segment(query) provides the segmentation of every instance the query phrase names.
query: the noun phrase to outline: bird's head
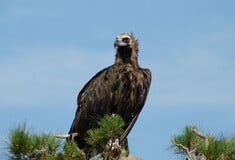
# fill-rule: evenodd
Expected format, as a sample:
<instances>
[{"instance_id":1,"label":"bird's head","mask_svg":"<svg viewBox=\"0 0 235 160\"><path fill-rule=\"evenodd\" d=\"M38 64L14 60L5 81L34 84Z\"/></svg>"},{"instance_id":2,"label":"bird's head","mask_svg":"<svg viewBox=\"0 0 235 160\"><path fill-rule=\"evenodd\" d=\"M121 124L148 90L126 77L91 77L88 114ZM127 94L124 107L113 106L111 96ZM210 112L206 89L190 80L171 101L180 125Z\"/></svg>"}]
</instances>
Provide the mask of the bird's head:
<instances>
[{"instance_id":1,"label":"bird's head","mask_svg":"<svg viewBox=\"0 0 235 160\"><path fill-rule=\"evenodd\" d=\"M114 47L118 49L119 48L130 48L134 49L138 48L138 44L137 39L135 39L134 35L131 33L122 33L118 35L117 35L116 39L114 43Z\"/></svg>"},{"instance_id":2,"label":"bird's head","mask_svg":"<svg viewBox=\"0 0 235 160\"><path fill-rule=\"evenodd\" d=\"M118 62L122 61L123 62L137 61L138 49L138 41L134 36L132 33L122 33L118 35L117 35L116 39L114 43L114 47L115 47L117 51L116 58L116 63L118 60Z\"/></svg>"}]
</instances>

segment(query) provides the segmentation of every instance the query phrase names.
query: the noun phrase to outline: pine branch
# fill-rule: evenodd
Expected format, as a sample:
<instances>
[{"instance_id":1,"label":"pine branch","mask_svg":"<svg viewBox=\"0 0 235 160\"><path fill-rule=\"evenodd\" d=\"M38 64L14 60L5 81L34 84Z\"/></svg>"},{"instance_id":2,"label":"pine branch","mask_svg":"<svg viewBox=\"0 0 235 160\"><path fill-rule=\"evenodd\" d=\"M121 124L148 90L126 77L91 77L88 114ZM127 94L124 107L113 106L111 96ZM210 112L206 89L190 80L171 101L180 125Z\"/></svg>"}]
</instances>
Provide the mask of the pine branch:
<instances>
[{"instance_id":1,"label":"pine branch","mask_svg":"<svg viewBox=\"0 0 235 160\"><path fill-rule=\"evenodd\" d=\"M54 136L56 138L67 139L68 138L73 142L74 142L74 138L80 134L77 133L74 133L70 134L52 134L52 136Z\"/></svg>"},{"instance_id":2,"label":"pine branch","mask_svg":"<svg viewBox=\"0 0 235 160\"><path fill-rule=\"evenodd\" d=\"M27 128L26 123L24 123L11 130L9 134L8 140L6 140L8 148L7 149L9 153L9 158L13 160L31 160L35 159L46 160L55 160L53 159L64 160L74 159L85 160L87 158L84 152L78 148L76 143L72 141L62 143L61 139L68 139L66 138L73 139L80 134L76 133L70 134L37 134L33 133ZM131 156L127 156L129 151L126 151L122 145L120 138L123 132L124 122L120 116L116 115L114 116L106 116L98 122L99 128L92 129L88 131L88 135L87 143L92 146L91 151L95 157L99 153L104 160L140 160L140 158L135 157Z\"/></svg>"},{"instance_id":3,"label":"pine branch","mask_svg":"<svg viewBox=\"0 0 235 160\"><path fill-rule=\"evenodd\" d=\"M209 144L208 136L204 134L203 133L198 131L199 130L193 129L192 128L192 132L199 137L205 140L205 144L207 148Z\"/></svg>"},{"instance_id":4,"label":"pine branch","mask_svg":"<svg viewBox=\"0 0 235 160\"><path fill-rule=\"evenodd\" d=\"M181 144L175 142L175 141L172 137L172 143L179 148L183 149L185 151L187 159L190 160L197 160L195 154L196 149L193 149L191 150L187 147Z\"/></svg>"},{"instance_id":5,"label":"pine branch","mask_svg":"<svg viewBox=\"0 0 235 160\"><path fill-rule=\"evenodd\" d=\"M217 138L208 134L205 134L199 131L196 127L192 126L186 126L183 133L172 138L173 147L175 148L175 153L178 154L184 154L188 160L234 160L235 158L235 138L229 138L221 137Z\"/></svg>"},{"instance_id":6,"label":"pine branch","mask_svg":"<svg viewBox=\"0 0 235 160\"><path fill-rule=\"evenodd\" d=\"M66 160L75 158L76 159L85 160L85 154L79 149L75 143L69 142L61 143L61 141L55 138L53 135L47 134L41 133L43 134L36 134L29 131L26 126L26 123L20 125L16 128L11 130L8 138L7 149L9 153L9 158L13 160L31 160L35 159L46 160L53 159ZM59 135L59 136L63 137L67 137L64 135Z\"/></svg>"}]
</instances>

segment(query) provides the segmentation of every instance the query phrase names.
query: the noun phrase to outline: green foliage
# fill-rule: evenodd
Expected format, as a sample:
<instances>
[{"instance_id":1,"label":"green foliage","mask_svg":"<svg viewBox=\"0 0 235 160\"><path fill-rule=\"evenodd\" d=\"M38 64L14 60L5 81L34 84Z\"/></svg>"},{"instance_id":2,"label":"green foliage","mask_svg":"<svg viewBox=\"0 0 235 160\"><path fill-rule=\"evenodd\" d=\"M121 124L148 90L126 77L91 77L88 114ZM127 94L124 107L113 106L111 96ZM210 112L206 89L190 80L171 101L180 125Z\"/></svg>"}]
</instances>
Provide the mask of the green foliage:
<instances>
[{"instance_id":1,"label":"green foliage","mask_svg":"<svg viewBox=\"0 0 235 160\"><path fill-rule=\"evenodd\" d=\"M188 149L194 148L201 143L201 139L198 138L192 131L192 129L197 129L197 127L195 126L186 126L183 131L183 133L174 137L174 142L178 144L182 144L183 145L188 147L186 148L190 148ZM181 148L176 148L175 152L178 154L179 153L184 153L184 150Z\"/></svg>"},{"instance_id":2,"label":"green foliage","mask_svg":"<svg viewBox=\"0 0 235 160\"><path fill-rule=\"evenodd\" d=\"M85 155L82 151L78 149L75 143L69 143L65 142L64 145L64 150L62 150L63 146L60 140L57 139L53 136L49 134L33 134L29 132L26 127L26 126L25 122L23 125L20 125L16 128L11 130L9 136L9 142L8 146L9 158L13 160L31 160L35 159L44 160L64 160L77 159L78 156L80 160L85 160Z\"/></svg>"},{"instance_id":3,"label":"green foliage","mask_svg":"<svg viewBox=\"0 0 235 160\"><path fill-rule=\"evenodd\" d=\"M210 137L208 142L208 146L201 146L203 147L199 148L199 151L203 153L208 160L224 160L222 159L230 160L234 160L235 158L235 142L234 138L230 138L232 139L222 137L220 138Z\"/></svg>"},{"instance_id":4,"label":"green foliage","mask_svg":"<svg viewBox=\"0 0 235 160\"><path fill-rule=\"evenodd\" d=\"M199 155L204 157L204 159L209 160L234 160L235 158L235 138L231 137L227 138L222 136L221 137L217 137L213 136L210 134L205 134L201 132L194 126L186 126L181 134L174 136L172 140L173 146L174 149L176 154L182 154L187 156L188 157L196 157Z\"/></svg>"},{"instance_id":5,"label":"green foliage","mask_svg":"<svg viewBox=\"0 0 235 160\"><path fill-rule=\"evenodd\" d=\"M22 125L21 125L15 129L10 131L9 139L11 143L9 143L8 149L11 154L14 155L12 158L19 159L24 159L24 157L30 149L31 147L32 149L32 142L30 140L28 131L26 129L26 125L24 124Z\"/></svg>"},{"instance_id":6,"label":"green foliage","mask_svg":"<svg viewBox=\"0 0 235 160\"><path fill-rule=\"evenodd\" d=\"M70 142L66 142L64 146L64 153L62 157L63 157L63 160L69 160L74 159L85 160L86 158L86 156L84 152L77 147L76 143Z\"/></svg>"},{"instance_id":7,"label":"green foliage","mask_svg":"<svg viewBox=\"0 0 235 160\"><path fill-rule=\"evenodd\" d=\"M52 136L45 134L38 135L34 134L30 134L28 130L26 128L26 124L24 123L23 125L19 125L17 128L10 131L9 138L10 142L8 148L9 151L11 156L11 159L23 160L35 158L40 159L46 159L46 157L55 157L55 153L59 148L60 144L61 143Z\"/></svg>"},{"instance_id":8,"label":"green foliage","mask_svg":"<svg viewBox=\"0 0 235 160\"><path fill-rule=\"evenodd\" d=\"M195 126L187 126L183 129L183 133L179 135L175 136L174 137L173 139L174 143L181 144L186 147L190 150L197 147L203 143L203 140L194 134L192 130L198 128ZM185 152L186 151L182 148L176 147L175 149L175 153L178 154L184 154Z\"/></svg>"},{"instance_id":9,"label":"green foliage","mask_svg":"<svg viewBox=\"0 0 235 160\"><path fill-rule=\"evenodd\" d=\"M77 147L76 143L72 142L63 142L63 144L61 140L56 139L53 135L49 134L35 134L27 128L26 123L25 123L15 128L10 131L8 139L9 139L8 147L9 157L12 160L86 160L86 156L84 152ZM111 149L112 145L108 147L106 146L110 140L113 142L117 139L119 139L123 132L124 121L122 119L119 115L110 116L106 115L105 117L98 122L99 128L89 130L88 133L87 144L91 146L90 156L94 156L98 154L106 160L111 159L115 159L127 153L122 147L118 145Z\"/></svg>"},{"instance_id":10,"label":"green foliage","mask_svg":"<svg viewBox=\"0 0 235 160\"><path fill-rule=\"evenodd\" d=\"M98 122L99 128L93 129L88 130L88 134L87 143L88 144L91 146L93 155L99 153L104 153L103 151L107 150L107 145L110 140L114 142L117 139L119 139L123 132L123 127L125 124L122 118L118 115L111 116L107 115Z\"/></svg>"}]
</instances>

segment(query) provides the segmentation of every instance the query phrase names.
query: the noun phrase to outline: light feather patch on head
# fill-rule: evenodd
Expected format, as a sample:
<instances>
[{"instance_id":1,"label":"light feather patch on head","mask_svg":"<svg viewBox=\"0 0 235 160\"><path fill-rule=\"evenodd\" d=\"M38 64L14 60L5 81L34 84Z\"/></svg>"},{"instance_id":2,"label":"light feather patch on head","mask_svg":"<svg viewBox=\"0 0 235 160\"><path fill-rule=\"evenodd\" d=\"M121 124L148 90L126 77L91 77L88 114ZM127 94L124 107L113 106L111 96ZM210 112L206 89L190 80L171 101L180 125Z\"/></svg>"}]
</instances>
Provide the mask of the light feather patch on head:
<instances>
[{"instance_id":1,"label":"light feather patch on head","mask_svg":"<svg viewBox=\"0 0 235 160\"><path fill-rule=\"evenodd\" d=\"M116 38L116 40L114 45L115 47L130 46L132 49L132 47L134 43L134 42L138 41L134 38L133 34L127 33L123 33L119 34Z\"/></svg>"},{"instance_id":2,"label":"light feather patch on head","mask_svg":"<svg viewBox=\"0 0 235 160\"><path fill-rule=\"evenodd\" d=\"M117 52L116 53L115 63L129 63L136 67L138 67L138 50L139 52L138 45L138 41L134 36L132 33L122 33L118 35L117 35L114 43L114 47L115 47Z\"/></svg>"}]
</instances>

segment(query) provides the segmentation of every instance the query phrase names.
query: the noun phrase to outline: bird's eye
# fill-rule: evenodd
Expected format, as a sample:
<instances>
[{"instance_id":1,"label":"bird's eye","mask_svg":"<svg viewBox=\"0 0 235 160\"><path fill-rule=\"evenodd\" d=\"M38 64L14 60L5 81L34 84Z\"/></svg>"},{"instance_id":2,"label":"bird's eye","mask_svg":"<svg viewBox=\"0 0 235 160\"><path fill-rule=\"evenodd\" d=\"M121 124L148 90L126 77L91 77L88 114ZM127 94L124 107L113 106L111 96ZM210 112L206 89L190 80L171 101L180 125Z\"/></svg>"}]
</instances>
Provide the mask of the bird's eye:
<instances>
[{"instance_id":1,"label":"bird's eye","mask_svg":"<svg viewBox=\"0 0 235 160\"><path fill-rule=\"evenodd\" d=\"M123 37L122 42L127 43L129 43L130 39L129 41L129 38L124 38Z\"/></svg>"}]
</instances>

